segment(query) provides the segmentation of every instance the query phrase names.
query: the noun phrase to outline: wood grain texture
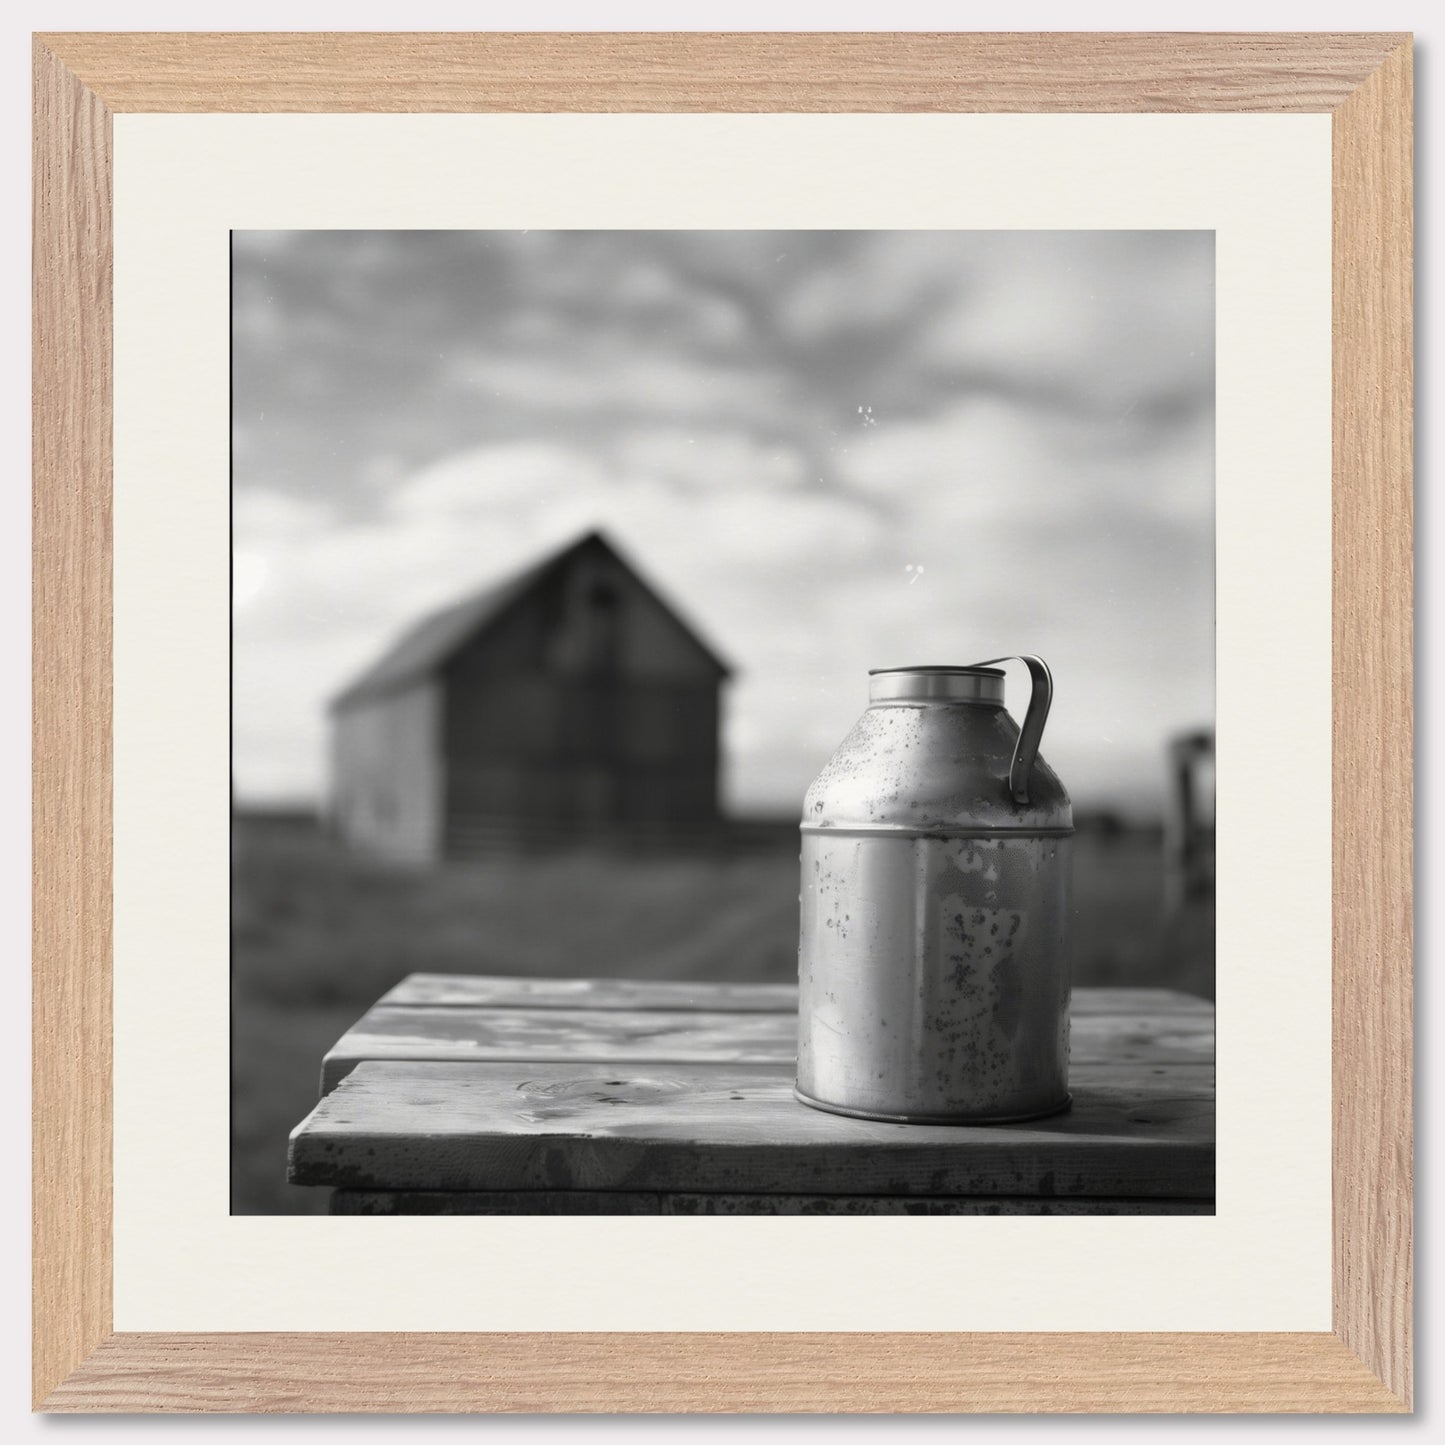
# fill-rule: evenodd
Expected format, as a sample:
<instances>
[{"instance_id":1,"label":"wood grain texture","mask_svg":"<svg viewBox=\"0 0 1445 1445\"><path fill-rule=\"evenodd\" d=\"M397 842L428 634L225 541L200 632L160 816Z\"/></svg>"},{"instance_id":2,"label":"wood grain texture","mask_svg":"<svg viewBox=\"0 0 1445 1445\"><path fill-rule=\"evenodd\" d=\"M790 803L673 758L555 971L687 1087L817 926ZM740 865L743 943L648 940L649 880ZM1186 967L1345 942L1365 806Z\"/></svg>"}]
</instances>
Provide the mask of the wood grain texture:
<instances>
[{"instance_id":1,"label":"wood grain texture","mask_svg":"<svg viewBox=\"0 0 1445 1445\"><path fill-rule=\"evenodd\" d=\"M1072 1109L1049 1118L1005 1127L903 1125L846 1118L802 1105L793 1096L793 1066L417 1063L362 1062L291 1134L289 1175L294 1184L346 1188L426 1190L572 1189L860 1194L1210 1196L1214 1191L1214 1091L1212 1066L1191 1064L1156 1070L1104 1063L1071 1070Z\"/></svg>"},{"instance_id":2,"label":"wood grain texture","mask_svg":"<svg viewBox=\"0 0 1445 1445\"><path fill-rule=\"evenodd\" d=\"M1334 250L1333 617L1333 1093L1334 1321L1341 1338L1405 1401L1412 1399L1413 1224L1412 807L1412 415L1412 50L1405 43L1355 92L1333 117Z\"/></svg>"},{"instance_id":3,"label":"wood grain texture","mask_svg":"<svg viewBox=\"0 0 1445 1445\"><path fill-rule=\"evenodd\" d=\"M39 46L34 96L33 465L33 1136L34 1395L39 1401L78 1366L108 1331L111 1312L111 448L111 264L110 119L102 102Z\"/></svg>"},{"instance_id":4,"label":"wood grain texture","mask_svg":"<svg viewBox=\"0 0 1445 1445\"><path fill-rule=\"evenodd\" d=\"M918 1196L895 1197L779 1194L651 1193L611 1191L375 1191L339 1188L332 1193L329 1213L342 1216L450 1215L531 1215L787 1216L806 1215L830 1216L1159 1215L1207 1215L1215 1213L1214 1199L1047 1198L1035 1196L998 1196L990 1198Z\"/></svg>"},{"instance_id":5,"label":"wood grain texture","mask_svg":"<svg viewBox=\"0 0 1445 1445\"><path fill-rule=\"evenodd\" d=\"M485 975L413 973L380 998L378 1006L525 1008L650 1009L748 1011L797 1013L798 989L794 983L718 983L693 981L598 978L525 978ZM1211 1016L1213 1006L1203 998L1169 989L1119 988L1073 990L1072 1014L1107 1012L1116 1015L1182 1013Z\"/></svg>"},{"instance_id":6,"label":"wood grain texture","mask_svg":"<svg viewBox=\"0 0 1445 1445\"><path fill-rule=\"evenodd\" d=\"M570 1062L590 1060L791 1064L796 1056L797 1019L793 1013L608 1008L599 1009L391 1006L379 1005L368 1011L327 1053L322 1063L321 1093L329 1092L363 1060ZM1214 1038L1212 1009L1172 1011L1168 992L1160 990L1165 1012L1107 1012L1109 989L1079 989L1073 995L1079 1006L1071 1022L1071 1059L1075 1065L1115 1061L1151 1066L1212 1061Z\"/></svg>"},{"instance_id":7,"label":"wood grain texture","mask_svg":"<svg viewBox=\"0 0 1445 1445\"><path fill-rule=\"evenodd\" d=\"M854 1413L1259 1412L1277 1413L1398 1412L1400 1403L1333 1334L904 1333L628 1333L626 1334L292 1333L112 1335L50 1399L46 1407L57 1412L199 1412L630 1413Z\"/></svg>"},{"instance_id":8,"label":"wood grain texture","mask_svg":"<svg viewBox=\"0 0 1445 1445\"><path fill-rule=\"evenodd\" d=\"M524 978L497 976L413 973L381 997L377 1006L444 1007L617 1010L645 1009L796 1013L798 994L796 984L766 983L701 983L693 981L603 978Z\"/></svg>"},{"instance_id":9,"label":"wood grain texture","mask_svg":"<svg viewBox=\"0 0 1445 1445\"><path fill-rule=\"evenodd\" d=\"M720 112L1102 112L1333 111L1403 39L1381 34L1161 34L1088 32L1019 34L757 33L540 34L51 34L41 37L75 74L118 112Z\"/></svg>"},{"instance_id":10,"label":"wood grain texture","mask_svg":"<svg viewBox=\"0 0 1445 1445\"><path fill-rule=\"evenodd\" d=\"M1411 1395L1409 780L1410 53L1407 35L769 37L44 36L36 46L35 1399L52 1411L1403 1411ZM109 192L111 111L972 110L1334 112L1335 248L1335 1334L112 1334L110 1305Z\"/></svg>"},{"instance_id":11,"label":"wood grain texture","mask_svg":"<svg viewBox=\"0 0 1445 1445\"><path fill-rule=\"evenodd\" d=\"M796 1051L797 1018L781 1013L648 1010L601 1010L380 1007L369 1010L326 1054L322 1070L322 1092L330 1090L359 1063L367 1060L530 1061L632 1060L768 1064L791 1061Z\"/></svg>"}]
</instances>

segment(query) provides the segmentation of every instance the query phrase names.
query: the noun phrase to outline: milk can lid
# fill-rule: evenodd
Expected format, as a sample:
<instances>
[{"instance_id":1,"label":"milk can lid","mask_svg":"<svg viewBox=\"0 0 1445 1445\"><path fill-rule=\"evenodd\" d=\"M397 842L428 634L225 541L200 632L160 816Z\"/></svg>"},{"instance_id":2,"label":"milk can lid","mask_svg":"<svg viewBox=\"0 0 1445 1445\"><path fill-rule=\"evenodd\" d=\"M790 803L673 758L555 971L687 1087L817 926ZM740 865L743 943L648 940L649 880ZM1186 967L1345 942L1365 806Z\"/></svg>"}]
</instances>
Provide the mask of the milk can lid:
<instances>
[{"instance_id":1,"label":"milk can lid","mask_svg":"<svg viewBox=\"0 0 1445 1445\"><path fill-rule=\"evenodd\" d=\"M870 669L869 701L917 701L921 700L1002 703L1004 671L998 667L976 666L918 666Z\"/></svg>"},{"instance_id":2,"label":"milk can lid","mask_svg":"<svg viewBox=\"0 0 1445 1445\"><path fill-rule=\"evenodd\" d=\"M896 667L869 669L869 675L874 676L893 673L959 674L1000 676L1004 675L1001 668L978 665L963 666L955 665L912 665Z\"/></svg>"}]
</instances>

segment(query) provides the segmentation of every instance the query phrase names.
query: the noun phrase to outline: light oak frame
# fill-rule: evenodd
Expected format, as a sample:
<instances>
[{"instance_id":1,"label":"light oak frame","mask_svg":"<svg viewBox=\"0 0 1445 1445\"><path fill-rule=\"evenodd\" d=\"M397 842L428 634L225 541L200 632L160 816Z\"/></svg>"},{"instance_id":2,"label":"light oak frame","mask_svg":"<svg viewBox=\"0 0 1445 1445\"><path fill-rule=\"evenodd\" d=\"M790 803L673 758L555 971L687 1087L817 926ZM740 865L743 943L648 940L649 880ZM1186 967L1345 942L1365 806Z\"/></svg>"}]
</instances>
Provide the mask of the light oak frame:
<instances>
[{"instance_id":1,"label":"light oak frame","mask_svg":"<svg viewBox=\"0 0 1445 1445\"><path fill-rule=\"evenodd\" d=\"M49 34L34 39L34 1404L55 1411L1404 1411L1412 1407L1412 45L1408 34ZM111 1328L111 117L115 112L974 111L1063 112L1329 112L1333 118L1333 1331L1312 1334L117 1334Z\"/></svg>"}]
</instances>

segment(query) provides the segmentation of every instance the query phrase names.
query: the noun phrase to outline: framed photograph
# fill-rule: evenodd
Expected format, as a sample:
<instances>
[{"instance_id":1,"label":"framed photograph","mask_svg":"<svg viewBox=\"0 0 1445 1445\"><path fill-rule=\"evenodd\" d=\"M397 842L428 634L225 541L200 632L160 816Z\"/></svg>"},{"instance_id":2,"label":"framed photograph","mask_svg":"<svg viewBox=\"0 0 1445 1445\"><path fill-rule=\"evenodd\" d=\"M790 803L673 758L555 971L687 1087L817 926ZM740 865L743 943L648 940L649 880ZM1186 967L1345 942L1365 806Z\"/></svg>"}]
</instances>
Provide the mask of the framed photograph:
<instances>
[{"instance_id":1,"label":"framed photograph","mask_svg":"<svg viewBox=\"0 0 1445 1445\"><path fill-rule=\"evenodd\" d=\"M198 34L35 37L35 1407L60 1412L1400 1412L1412 1409L1412 49L1399 34Z\"/></svg>"}]
</instances>

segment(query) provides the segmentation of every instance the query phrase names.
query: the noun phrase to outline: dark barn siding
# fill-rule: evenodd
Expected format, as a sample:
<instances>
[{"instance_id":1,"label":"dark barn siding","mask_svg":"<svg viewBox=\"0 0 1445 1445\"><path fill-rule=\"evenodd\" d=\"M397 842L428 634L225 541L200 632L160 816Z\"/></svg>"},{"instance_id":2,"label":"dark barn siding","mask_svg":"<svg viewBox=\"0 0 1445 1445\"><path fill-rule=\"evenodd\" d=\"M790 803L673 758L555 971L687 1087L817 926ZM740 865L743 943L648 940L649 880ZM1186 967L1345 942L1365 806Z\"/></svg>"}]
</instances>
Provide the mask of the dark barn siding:
<instances>
[{"instance_id":1,"label":"dark barn siding","mask_svg":"<svg viewBox=\"0 0 1445 1445\"><path fill-rule=\"evenodd\" d=\"M472 687L454 686L447 690L447 810L449 826L489 820L604 827L610 824L700 823L716 818L717 734L717 688L649 679L623 686L521 675L477 681Z\"/></svg>"},{"instance_id":2,"label":"dark barn siding","mask_svg":"<svg viewBox=\"0 0 1445 1445\"><path fill-rule=\"evenodd\" d=\"M539 832L706 822L716 816L718 677L715 663L675 618L620 562L605 555L583 556L543 581L493 627L460 650L446 669L447 826L456 837L475 825L502 824Z\"/></svg>"}]
</instances>

